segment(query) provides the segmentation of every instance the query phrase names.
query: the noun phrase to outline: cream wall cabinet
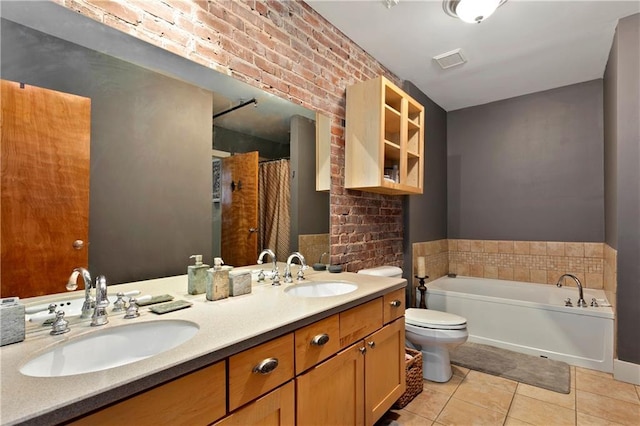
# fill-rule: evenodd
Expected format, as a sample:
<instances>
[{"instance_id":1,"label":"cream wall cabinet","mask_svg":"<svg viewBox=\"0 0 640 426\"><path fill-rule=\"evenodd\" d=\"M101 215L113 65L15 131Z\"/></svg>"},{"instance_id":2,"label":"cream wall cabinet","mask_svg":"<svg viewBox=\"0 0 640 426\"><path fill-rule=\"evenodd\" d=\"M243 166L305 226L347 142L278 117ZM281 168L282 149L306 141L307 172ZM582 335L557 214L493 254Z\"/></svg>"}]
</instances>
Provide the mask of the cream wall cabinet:
<instances>
[{"instance_id":1,"label":"cream wall cabinet","mask_svg":"<svg viewBox=\"0 0 640 426\"><path fill-rule=\"evenodd\" d=\"M345 148L345 188L389 194L423 194L424 136L424 107L387 79L381 76L371 80L358 83L347 88Z\"/></svg>"}]
</instances>

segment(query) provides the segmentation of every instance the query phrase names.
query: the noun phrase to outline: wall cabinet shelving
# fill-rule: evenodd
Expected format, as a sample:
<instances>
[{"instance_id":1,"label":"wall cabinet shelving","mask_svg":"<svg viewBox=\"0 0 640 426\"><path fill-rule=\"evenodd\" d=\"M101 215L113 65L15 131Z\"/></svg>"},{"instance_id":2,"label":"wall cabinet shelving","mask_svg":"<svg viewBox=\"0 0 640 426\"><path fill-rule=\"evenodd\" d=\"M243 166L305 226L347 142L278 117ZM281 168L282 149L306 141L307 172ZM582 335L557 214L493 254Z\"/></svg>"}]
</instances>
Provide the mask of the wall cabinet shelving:
<instances>
[{"instance_id":1,"label":"wall cabinet shelving","mask_svg":"<svg viewBox=\"0 0 640 426\"><path fill-rule=\"evenodd\" d=\"M389 194L423 194L424 134L424 107L387 79L381 76L371 80L358 83L347 88L345 150L345 188Z\"/></svg>"}]
</instances>

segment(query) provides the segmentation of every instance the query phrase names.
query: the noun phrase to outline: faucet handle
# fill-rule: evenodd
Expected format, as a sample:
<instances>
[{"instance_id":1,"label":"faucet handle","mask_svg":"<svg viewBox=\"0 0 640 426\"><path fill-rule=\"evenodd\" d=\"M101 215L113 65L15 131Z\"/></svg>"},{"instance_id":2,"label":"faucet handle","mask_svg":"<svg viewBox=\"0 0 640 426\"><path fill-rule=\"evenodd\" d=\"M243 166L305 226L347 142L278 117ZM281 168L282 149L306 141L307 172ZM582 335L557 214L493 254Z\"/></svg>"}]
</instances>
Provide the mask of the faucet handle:
<instances>
[{"instance_id":1,"label":"faucet handle","mask_svg":"<svg viewBox=\"0 0 640 426\"><path fill-rule=\"evenodd\" d=\"M298 281L302 281L305 280L304 273L303 269L306 269L301 266L298 271L297 275L297 279Z\"/></svg>"},{"instance_id":2,"label":"faucet handle","mask_svg":"<svg viewBox=\"0 0 640 426\"><path fill-rule=\"evenodd\" d=\"M597 300L596 298L592 298L590 306L595 307L599 307L599 303L598 305Z\"/></svg>"},{"instance_id":3,"label":"faucet handle","mask_svg":"<svg viewBox=\"0 0 640 426\"><path fill-rule=\"evenodd\" d=\"M262 269L261 268L258 274L258 282L264 282L265 278L264 270Z\"/></svg>"},{"instance_id":4,"label":"faucet handle","mask_svg":"<svg viewBox=\"0 0 640 426\"><path fill-rule=\"evenodd\" d=\"M570 307L574 306L573 305L570 298L567 298L565 301L565 306Z\"/></svg>"},{"instance_id":5,"label":"faucet handle","mask_svg":"<svg viewBox=\"0 0 640 426\"><path fill-rule=\"evenodd\" d=\"M69 332L70 328L68 326L69 322L64 319L65 314L62 310L56 312L56 318L52 325L52 329L50 332L51 335L60 335Z\"/></svg>"},{"instance_id":6,"label":"faucet handle","mask_svg":"<svg viewBox=\"0 0 640 426\"><path fill-rule=\"evenodd\" d=\"M127 319L131 319L136 318L140 316L139 312L139 308L137 304L137 299L133 297L131 297L129 301L129 305L126 310L126 312L124 318Z\"/></svg>"},{"instance_id":7,"label":"faucet handle","mask_svg":"<svg viewBox=\"0 0 640 426\"><path fill-rule=\"evenodd\" d=\"M126 304L124 300L124 296L125 296L123 292L118 292L117 295L117 299L114 303L113 305L112 312L119 312L124 311Z\"/></svg>"},{"instance_id":8,"label":"faucet handle","mask_svg":"<svg viewBox=\"0 0 640 426\"><path fill-rule=\"evenodd\" d=\"M272 285L275 286L279 286L280 284L280 278L279 271L276 269L277 270L273 271L272 281Z\"/></svg>"}]
</instances>

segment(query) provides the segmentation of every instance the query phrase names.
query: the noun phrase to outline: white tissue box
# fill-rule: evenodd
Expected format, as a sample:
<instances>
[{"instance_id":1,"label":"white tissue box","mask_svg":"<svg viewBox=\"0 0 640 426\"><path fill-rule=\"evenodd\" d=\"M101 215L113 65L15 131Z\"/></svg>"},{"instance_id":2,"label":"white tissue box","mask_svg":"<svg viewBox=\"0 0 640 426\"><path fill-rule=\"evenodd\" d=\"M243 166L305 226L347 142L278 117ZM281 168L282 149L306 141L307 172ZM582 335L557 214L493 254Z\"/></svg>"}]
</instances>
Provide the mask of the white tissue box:
<instances>
[{"instance_id":1,"label":"white tissue box","mask_svg":"<svg viewBox=\"0 0 640 426\"><path fill-rule=\"evenodd\" d=\"M23 341L25 338L25 309L24 305L19 304L19 297L12 297L10 298L4 298L0 299L0 346L2 346Z\"/></svg>"}]
</instances>

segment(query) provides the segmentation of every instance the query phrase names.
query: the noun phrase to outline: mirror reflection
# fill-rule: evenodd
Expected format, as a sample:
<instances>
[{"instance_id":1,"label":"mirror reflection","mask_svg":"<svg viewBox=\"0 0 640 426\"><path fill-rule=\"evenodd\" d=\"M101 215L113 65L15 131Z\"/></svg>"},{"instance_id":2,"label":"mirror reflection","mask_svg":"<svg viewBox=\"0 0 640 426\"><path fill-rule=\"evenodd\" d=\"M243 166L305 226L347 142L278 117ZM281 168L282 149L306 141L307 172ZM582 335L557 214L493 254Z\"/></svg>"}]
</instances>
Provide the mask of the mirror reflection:
<instances>
[{"instance_id":1,"label":"mirror reflection","mask_svg":"<svg viewBox=\"0 0 640 426\"><path fill-rule=\"evenodd\" d=\"M202 254L206 263L221 255L229 265L253 264L261 248L272 248L282 261L293 250L302 250L298 239L307 237L308 256L312 259L328 249L329 193L315 191L315 113L198 64L104 26L54 4L41 4L41 14L20 14L20 5L3 5L1 78L90 99L90 156L88 236L85 246L90 271L107 276L110 284L184 274L191 254ZM67 277L76 264L64 265L51 254L38 252L37 243L25 242L30 271L43 271L42 278L30 277L36 288L20 297L63 291ZM28 225L37 236L55 231L69 237L69 248L83 231L79 229L66 229L64 221L46 225L35 223ZM57 187L53 196L63 204L68 188ZM6 293L6 267L3 254L3 296L19 295ZM219 116L215 116L254 99L252 103ZM228 249L245 248L244 257ZM255 183L242 175L247 167ZM289 189L288 209L283 188ZM38 16L47 16L46 22L39 22ZM251 201L245 201L251 189ZM289 227L284 218L288 214Z\"/></svg>"}]
</instances>

